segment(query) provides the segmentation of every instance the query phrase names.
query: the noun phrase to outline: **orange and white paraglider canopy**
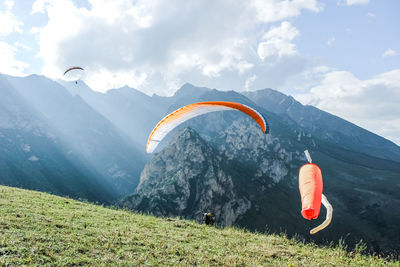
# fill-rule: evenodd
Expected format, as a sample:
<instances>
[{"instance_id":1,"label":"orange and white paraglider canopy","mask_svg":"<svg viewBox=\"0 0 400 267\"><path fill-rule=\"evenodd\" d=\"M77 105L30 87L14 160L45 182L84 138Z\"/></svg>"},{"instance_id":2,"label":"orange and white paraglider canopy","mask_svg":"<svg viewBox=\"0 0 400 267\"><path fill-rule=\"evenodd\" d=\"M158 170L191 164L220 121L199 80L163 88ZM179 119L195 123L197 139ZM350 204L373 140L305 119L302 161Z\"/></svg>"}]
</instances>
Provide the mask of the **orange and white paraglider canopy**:
<instances>
[{"instance_id":1,"label":"orange and white paraglider canopy","mask_svg":"<svg viewBox=\"0 0 400 267\"><path fill-rule=\"evenodd\" d=\"M210 101L208 102L202 102L190 104L178 109L166 116L157 124L153 130L150 135L147 143L146 150L148 153L152 153L164 137L171 131L176 127L182 123L192 118L208 113L217 111L232 110L237 110L242 112L246 114L252 118L261 128L264 133L268 133L269 128L267 123L263 116L259 112L252 108L243 104L233 102L219 101Z\"/></svg>"}]
</instances>

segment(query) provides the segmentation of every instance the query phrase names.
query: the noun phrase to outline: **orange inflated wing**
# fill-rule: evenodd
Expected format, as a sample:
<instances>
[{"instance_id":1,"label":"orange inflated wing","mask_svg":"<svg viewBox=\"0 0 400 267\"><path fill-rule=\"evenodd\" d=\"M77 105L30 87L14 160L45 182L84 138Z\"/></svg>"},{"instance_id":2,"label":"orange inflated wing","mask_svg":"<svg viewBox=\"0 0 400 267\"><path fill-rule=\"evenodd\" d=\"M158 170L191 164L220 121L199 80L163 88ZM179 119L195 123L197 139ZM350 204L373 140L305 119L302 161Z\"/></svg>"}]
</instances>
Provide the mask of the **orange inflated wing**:
<instances>
[{"instance_id":1,"label":"orange inflated wing","mask_svg":"<svg viewBox=\"0 0 400 267\"><path fill-rule=\"evenodd\" d=\"M306 219L316 219L319 215L320 211L323 186L322 176L320 168L316 164L310 163L302 166L299 171L299 187L301 196L302 208L301 215Z\"/></svg>"},{"instance_id":2,"label":"orange inflated wing","mask_svg":"<svg viewBox=\"0 0 400 267\"><path fill-rule=\"evenodd\" d=\"M158 144L166 135L176 127L182 123L192 118L205 114L212 112L228 110L237 110L242 112L249 116L260 126L263 133L268 133L269 128L267 123L263 116L259 112L252 108L243 104L233 102L221 101L210 101L208 102L202 102L190 104L180 108L169 114L162 119L155 127L151 133L148 140L146 150L148 153L152 153L154 151Z\"/></svg>"}]
</instances>

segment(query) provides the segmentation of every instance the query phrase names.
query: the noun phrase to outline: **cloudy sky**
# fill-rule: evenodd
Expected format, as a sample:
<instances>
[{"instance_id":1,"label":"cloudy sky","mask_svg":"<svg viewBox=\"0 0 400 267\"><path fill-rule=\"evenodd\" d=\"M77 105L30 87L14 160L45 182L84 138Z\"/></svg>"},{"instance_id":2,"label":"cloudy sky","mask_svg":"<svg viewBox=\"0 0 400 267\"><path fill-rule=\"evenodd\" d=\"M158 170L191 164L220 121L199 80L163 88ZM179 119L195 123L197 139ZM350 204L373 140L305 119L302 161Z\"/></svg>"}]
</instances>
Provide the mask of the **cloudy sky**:
<instances>
[{"instance_id":1,"label":"cloudy sky","mask_svg":"<svg viewBox=\"0 0 400 267\"><path fill-rule=\"evenodd\" d=\"M273 88L293 96L304 104L311 104L348 120L385 137L400 145L400 15L400 0L248 0L244 1L226 0L10 0L0 0L0 73L15 75L42 74L54 79L63 78L62 73L68 67L77 65L86 68L84 74L79 77L95 90L102 91L127 85L138 89L148 94L170 95L187 81L197 86L240 91Z\"/></svg>"}]
</instances>

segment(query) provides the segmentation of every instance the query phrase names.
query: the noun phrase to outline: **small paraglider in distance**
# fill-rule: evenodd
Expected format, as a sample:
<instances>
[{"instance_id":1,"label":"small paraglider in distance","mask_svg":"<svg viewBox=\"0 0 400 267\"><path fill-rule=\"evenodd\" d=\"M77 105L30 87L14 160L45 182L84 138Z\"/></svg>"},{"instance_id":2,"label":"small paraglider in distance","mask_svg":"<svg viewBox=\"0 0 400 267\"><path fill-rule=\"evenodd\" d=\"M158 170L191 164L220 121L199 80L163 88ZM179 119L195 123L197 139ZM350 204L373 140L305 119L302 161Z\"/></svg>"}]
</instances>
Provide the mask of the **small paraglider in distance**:
<instances>
[{"instance_id":1,"label":"small paraglider in distance","mask_svg":"<svg viewBox=\"0 0 400 267\"><path fill-rule=\"evenodd\" d=\"M213 225L214 223L214 219L211 213L204 213L203 216L203 223L205 223L207 225Z\"/></svg>"},{"instance_id":2,"label":"small paraglider in distance","mask_svg":"<svg viewBox=\"0 0 400 267\"><path fill-rule=\"evenodd\" d=\"M65 76L67 73L73 70L80 70L84 71L85 70L81 67L76 66L72 67L71 67L66 70L65 71L63 75ZM75 84L78 84L78 81L75 81Z\"/></svg>"},{"instance_id":3,"label":"small paraglider in distance","mask_svg":"<svg viewBox=\"0 0 400 267\"><path fill-rule=\"evenodd\" d=\"M71 67L66 70L65 71L63 75L66 76L64 75L72 70L85 70L81 67L75 66L73 67Z\"/></svg>"},{"instance_id":4,"label":"small paraglider in distance","mask_svg":"<svg viewBox=\"0 0 400 267\"><path fill-rule=\"evenodd\" d=\"M176 127L186 121L192 118L205 114L212 112L230 110L235 110L240 111L251 117L261 128L264 134L269 132L269 127L264 117L256 110L250 107L243 104L233 102L219 101L210 101L208 102L202 102L190 104L180 108L174 111L168 115L163 118L155 127L149 136L146 148L147 153L152 153L165 136L170 132Z\"/></svg>"},{"instance_id":5,"label":"small paraglider in distance","mask_svg":"<svg viewBox=\"0 0 400 267\"><path fill-rule=\"evenodd\" d=\"M310 234L314 234L323 229L327 227L330 223L332 218L333 210L331 205L324 194L322 194L323 190L323 183L321 169L316 164L312 163L312 159L307 149L304 152L309 163L303 165L299 170L299 187L301 198L302 205L302 209L301 213L304 218L309 220L318 218L320 212L321 202L327 210L326 218L324 222L320 225L314 228L310 232Z\"/></svg>"}]
</instances>

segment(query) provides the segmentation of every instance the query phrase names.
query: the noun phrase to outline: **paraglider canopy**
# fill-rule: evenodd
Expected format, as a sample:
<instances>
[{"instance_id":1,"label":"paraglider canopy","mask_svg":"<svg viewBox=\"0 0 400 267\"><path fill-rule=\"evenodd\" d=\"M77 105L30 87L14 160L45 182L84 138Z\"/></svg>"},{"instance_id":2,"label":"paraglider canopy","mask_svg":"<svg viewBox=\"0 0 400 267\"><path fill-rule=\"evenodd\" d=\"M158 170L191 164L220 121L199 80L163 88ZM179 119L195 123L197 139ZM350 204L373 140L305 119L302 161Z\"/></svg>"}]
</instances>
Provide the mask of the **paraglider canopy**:
<instances>
[{"instance_id":1,"label":"paraglider canopy","mask_svg":"<svg viewBox=\"0 0 400 267\"><path fill-rule=\"evenodd\" d=\"M75 80L75 84L78 84L78 80L82 79L83 73L84 69L83 68L78 66L73 66L75 67L71 67L66 70L65 71L62 75L68 79ZM75 73L74 70L79 70L79 71ZM70 74L66 75L67 73L71 73Z\"/></svg>"},{"instance_id":2,"label":"paraglider canopy","mask_svg":"<svg viewBox=\"0 0 400 267\"><path fill-rule=\"evenodd\" d=\"M72 67L71 67L66 70L63 75L64 75L72 70L85 70L81 67L76 66Z\"/></svg>"},{"instance_id":3,"label":"paraglider canopy","mask_svg":"<svg viewBox=\"0 0 400 267\"><path fill-rule=\"evenodd\" d=\"M259 112L252 108L243 104L233 102L219 101L211 101L207 102L202 102L190 104L181 108L176 110L163 118L155 127L151 133L148 140L146 150L148 153L152 153L164 137L177 126L190 119L204 114L217 111L232 110L237 110L242 112L251 117L261 128L264 133L268 133L269 129L267 122L264 118Z\"/></svg>"},{"instance_id":4,"label":"paraglider canopy","mask_svg":"<svg viewBox=\"0 0 400 267\"><path fill-rule=\"evenodd\" d=\"M302 204L302 209L301 213L304 218L309 220L318 218L320 212L322 192L323 190L323 184L321 171L317 164L309 163L302 166L299 171L299 188L301 196Z\"/></svg>"},{"instance_id":5,"label":"paraglider canopy","mask_svg":"<svg viewBox=\"0 0 400 267\"><path fill-rule=\"evenodd\" d=\"M312 159L307 149L304 152L309 163L302 166L299 171L299 187L301 198L302 205L302 209L301 213L304 218L309 220L318 218L320 211L321 204L324 205L327 210L326 218L324 222L320 225L314 228L310 232L310 234L314 234L323 229L327 227L330 223L332 218L333 210L331 205L324 194L322 194L323 190L323 183L321 169L316 164L312 163Z\"/></svg>"}]
</instances>

